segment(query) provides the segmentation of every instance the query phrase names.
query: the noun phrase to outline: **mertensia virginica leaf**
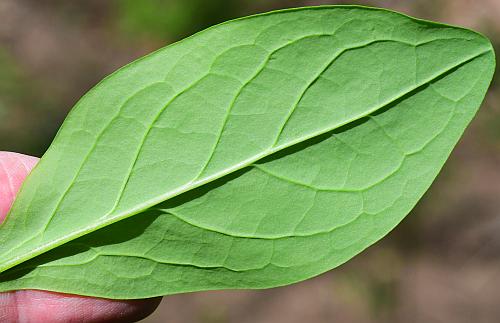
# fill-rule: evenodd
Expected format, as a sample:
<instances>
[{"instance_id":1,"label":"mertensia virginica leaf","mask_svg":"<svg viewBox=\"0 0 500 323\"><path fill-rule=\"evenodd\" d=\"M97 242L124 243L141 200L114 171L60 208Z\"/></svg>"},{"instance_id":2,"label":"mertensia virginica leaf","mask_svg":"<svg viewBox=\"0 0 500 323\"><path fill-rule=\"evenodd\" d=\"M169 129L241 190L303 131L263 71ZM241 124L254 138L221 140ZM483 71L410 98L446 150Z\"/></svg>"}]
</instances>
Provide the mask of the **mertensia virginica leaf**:
<instances>
[{"instance_id":1,"label":"mertensia virginica leaf","mask_svg":"<svg viewBox=\"0 0 500 323\"><path fill-rule=\"evenodd\" d=\"M485 37L465 29L419 20L385 10L351 6L325 6L278 11L231 21L208 29L129 64L103 80L76 104L46 154L25 183L0 233L0 290L37 289L111 298L139 298L209 289L274 287L306 279L339 266L387 234L408 214L433 181L483 100L495 67L493 47Z\"/></svg>"}]
</instances>

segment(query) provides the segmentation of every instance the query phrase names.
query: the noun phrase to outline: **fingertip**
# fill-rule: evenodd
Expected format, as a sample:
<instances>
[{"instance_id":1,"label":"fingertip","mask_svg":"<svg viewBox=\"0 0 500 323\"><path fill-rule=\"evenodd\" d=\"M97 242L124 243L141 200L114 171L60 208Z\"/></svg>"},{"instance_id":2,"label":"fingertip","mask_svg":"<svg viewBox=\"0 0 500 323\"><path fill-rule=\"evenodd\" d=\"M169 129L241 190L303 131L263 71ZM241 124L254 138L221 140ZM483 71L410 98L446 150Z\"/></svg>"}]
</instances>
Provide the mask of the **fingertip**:
<instances>
[{"instance_id":1,"label":"fingertip","mask_svg":"<svg viewBox=\"0 0 500 323\"><path fill-rule=\"evenodd\" d=\"M2 151L0 151L0 160L9 165L18 166L23 166L23 167L28 175L31 170L38 163L39 159L39 158L14 152Z\"/></svg>"},{"instance_id":2,"label":"fingertip","mask_svg":"<svg viewBox=\"0 0 500 323\"><path fill-rule=\"evenodd\" d=\"M11 207L16 195L25 179L31 171L38 161L38 158L21 154L10 152L0 151L0 222L3 221Z\"/></svg>"}]
</instances>

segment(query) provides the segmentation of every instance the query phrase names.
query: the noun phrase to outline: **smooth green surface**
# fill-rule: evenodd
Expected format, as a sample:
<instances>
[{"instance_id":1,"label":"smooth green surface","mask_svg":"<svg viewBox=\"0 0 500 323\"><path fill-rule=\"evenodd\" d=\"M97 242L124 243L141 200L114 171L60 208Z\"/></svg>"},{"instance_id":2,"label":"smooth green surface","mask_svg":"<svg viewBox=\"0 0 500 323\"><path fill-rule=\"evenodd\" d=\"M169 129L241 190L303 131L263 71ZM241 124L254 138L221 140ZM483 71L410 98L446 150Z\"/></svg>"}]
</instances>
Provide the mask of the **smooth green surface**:
<instances>
[{"instance_id":1,"label":"smooth green surface","mask_svg":"<svg viewBox=\"0 0 500 323\"><path fill-rule=\"evenodd\" d=\"M326 6L281 11L235 20L209 29L145 57L117 71L84 96L70 114L47 153L26 182L0 234L0 290L33 288L112 298L139 298L207 289L272 287L303 280L340 265L385 235L407 215L432 182L483 99L494 70L494 53L488 39L471 31L414 19L390 11L351 6Z\"/></svg>"}]
</instances>

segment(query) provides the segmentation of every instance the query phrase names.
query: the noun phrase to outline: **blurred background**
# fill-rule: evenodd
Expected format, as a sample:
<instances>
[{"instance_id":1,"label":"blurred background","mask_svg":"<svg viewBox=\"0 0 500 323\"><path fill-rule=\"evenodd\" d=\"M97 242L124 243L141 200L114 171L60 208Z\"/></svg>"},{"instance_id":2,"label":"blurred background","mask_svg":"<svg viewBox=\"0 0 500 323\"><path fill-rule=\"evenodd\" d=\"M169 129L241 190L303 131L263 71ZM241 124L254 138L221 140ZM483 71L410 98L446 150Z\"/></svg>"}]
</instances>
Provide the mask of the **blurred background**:
<instances>
[{"instance_id":1,"label":"blurred background","mask_svg":"<svg viewBox=\"0 0 500 323\"><path fill-rule=\"evenodd\" d=\"M401 225L379 243L340 268L305 282L286 287L260 291L220 291L178 295L165 298L156 313L143 322L204 323L278 323L327 322L366 323L417 322L492 323L500 321L500 85L495 79L482 108L429 192ZM306 5L343 4L347 1L237 0L94 0L78 1L56 0L0 0L0 149L42 156L68 112L78 99L107 74L136 58L214 24L233 18L274 9ZM348 2L389 8L421 18L465 26L486 34L500 53L500 0L380 0Z\"/></svg>"}]
</instances>

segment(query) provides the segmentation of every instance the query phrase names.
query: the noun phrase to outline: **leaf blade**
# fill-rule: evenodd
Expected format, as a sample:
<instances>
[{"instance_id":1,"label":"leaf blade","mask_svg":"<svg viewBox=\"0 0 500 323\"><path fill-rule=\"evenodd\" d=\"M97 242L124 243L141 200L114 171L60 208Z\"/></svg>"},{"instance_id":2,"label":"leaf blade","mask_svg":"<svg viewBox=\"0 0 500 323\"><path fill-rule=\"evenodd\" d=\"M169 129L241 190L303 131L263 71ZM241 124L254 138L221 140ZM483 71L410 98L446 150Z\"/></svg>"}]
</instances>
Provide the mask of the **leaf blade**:
<instances>
[{"instance_id":1,"label":"leaf blade","mask_svg":"<svg viewBox=\"0 0 500 323\"><path fill-rule=\"evenodd\" d=\"M130 170L135 168L138 158L145 144L139 144L138 148L131 150L136 153L128 156L128 163L124 163L123 169L129 170L126 173L125 180L117 183L100 182L98 178L94 179L91 176L90 179L93 180L93 186L76 186L78 189L74 189L73 185L79 185L79 183L76 184L74 179L69 181L66 191L63 190L61 201L63 201L69 191L79 193L81 190L87 196L89 191L96 190L105 196L100 201L93 201L96 206L97 212L93 212L99 216L94 219L90 227L83 226L79 230L75 229L75 224L79 224L78 221L86 222L84 224L88 224L88 217L83 217L83 220L76 218L79 216L81 217L81 212L76 215L71 215L71 212L68 211L76 211L75 204L78 208L89 202L88 199L83 199L84 202L77 202L78 198L82 198L82 195L77 194L65 204L69 205L67 208L66 213L59 214L58 221L53 223L51 221L52 216L50 211L46 213L49 214L49 220L46 225L42 225L41 227L46 229L51 228L52 231L45 230L43 233L49 232L49 238L45 238L42 236L28 236L29 238L27 243L24 242L22 237L17 239L18 244L20 239L25 244L21 245L21 249L12 249L12 239L7 235L7 238L2 235L2 244L0 248L0 252L3 256L3 259L11 259L4 262L1 268L6 269L16 264L22 262L37 255L38 251L40 254L51 249L56 246L68 242L85 235L99 228L101 228L124 219L127 217L139 213L157 204L182 193L189 193L193 189L210 183L219 178L229 175L231 173L252 165L253 163L257 162L263 158L275 154L287 148L309 139L313 138L346 125L352 124L353 122L361 119L374 113L377 111L387 106L388 104L395 103L406 95L415 96L411 95L415 90L418 93L423 86L425 89L427 86L437 79L444 75L444 77L448 76L449 71L452 75L459 69L466 67L478 60L483 60L489 69L486 71L486 77L482 81L482 88L476 91L479 93L479 100L477 94L475 100L477 100L469 105L478 107L488 83L488 73L491 74L492 51L488 41L483 38L474 36L471 32L436 25L429 24L429 35L435 37L435 31L434 28L442 28L443 38L439 42L430 42L427 39L422 42L422 47L419 47L420 50L423 46L437 46L437 48L427 47L427 49L421 50L421 57L429 56L442 51L447 53L450 53L449 49L448 52L444 51L443 47L451 48L451 55L432 60L440 63L437 69L433 70L430 68L430 71L421 68L419 71L417 62L414 69L415 79L415 85L412 87L405 88L404 85L411 84L412 79L409 77L399 79L399 83L395 85L388 81L384 83L379 80L378 82L373 82L373 88L368 88L368 92L381 85L386 85L387 87L393 87L401 92L400 94L397 94L397 91L389 91L394 89L386 90L386 92L381 92L383 94L382 97L387 101L384 101L373 109L367 109L366 102L373 102L369 95L366 100L361 100L360 109L364 113L358 115L353 114L355 116L350 118L346 118L344 122L330 123L330 127L316 132L311 132L309 135L302 128L304 123L310 127L317 127L317 124L322 124L323 120L317 118L310 118L316 120L313 125L307 123L301 115L294 114L301 101L304 102L304 95L311 88L311 84L314 84L316 87L319 87L321 91L320 85L324 83L330 84L330 88L332 88L330 83L332 80L322 79L323 83L317 82L322 77L322 70L317 74L312 73L315 71L309 72L313 74L311 77L302 84L304 91L295 91L299 94L291 98L287 102L290 104L284 107L289 107L288 109L282 108L281 119L271 115L268 123L276 130L269 135L269 132L262 131L263 136L259 144L255 144L255 147L252 148L252 142L247 137L246 141L236 135L242 142L246 142L248 145L244 150L234 144L235 132L226 132L226 138L222 140L225 129L246 129L245 134L255 134L251 131L253 128L250 127L264 127L262 122L249 123L250 126L245 128L238 119L240 117L247 122L252 119L250 117L244 114L240 115L242 112L248 113L247 110L254 110L260 106L244 104L239 107L237 105L235 108L233 105L233 102L236 102L236 99L239 94L227 93L219 90L212 93L218 93L222 97L226 98L224 107L229 102L229 109L228 110L219 111L220 120L223 120L220 130L216 132L220 135L216 137L215 145L208 145L209 147L213 147L212 150L207 150L205 146L206 142L205 138L202 137L208 134L200 133L195 135L200 135L196 137L199 142L197 142L182 139L182 136L177 135L171 129L173 128L165 127L165 129L169 129L168 134L181 142L176 144L176 146L169 146L156 142L153 151L159 150L158 147L163 148L162 151L168 151L168 149L175 149L175 152L182 155L183 144L187 142L187 147L191 148L189 151L192 154L198 150L206 152L206 156L209 156L204 158L189 156L189 153L186 157L188 159L190 158L198 162L197 167L193 167L189 165L182 165L183 163L172 162L175 166L170 165L167 168L170 169L170 172L166 172L173 178L171 182L174 182L171 184L169 183L174 188L173 193L156 194L154 198L149 200L145 197L147 194L138 194L139 197L135 200L131 195L143 192L141 190L147 191L149 188L144 185L144 182L150 181L156 177L152 175L158 175L157 173L149 174L149 176L143 176L145 179L142 183L139 179L130 176L131 171ZM150 89L150 85L142 87L140 91L135 91L134 93L139 93L142 90L146 90L147 94L145 97L137 102L133 110L134 104L131 104L128 106L126 104L120 105L119 112L124 106L130 114L130 115L135 116L131 119L136 120L138 116L134 115L134 111L145 105L148 100L158 99L155 103L147 106L156 106L158 110L151 109L147 111L152 112L148 115L153 124L160 119L162 111L169 105L171 110L175 100L183 97L183 94L185 94L192 89L193 84L202 84L203 86L201 89L209 89L214 83L220 87L224 85L236 92L239 93L241 84L245 84L245 82L233 82L229 78L212 77L209 82L197 81L202 83L187 83L187 86L184 86L184 90L175 90L173 86L160 87L162 91L153 96L148 91ZM344 64L335 65L337 76L348 75L350 65L352 65L353 62L363 63L363 60L359 60L359 56L363 59L374 54L384 54L389 47L392 51L394 48L389 46L395 46L395 44L389 44L389 41L386 40L373 41L373 44L359 45L360 49L369 49L367 52L358 51L354 57L343 56L340 54L338 56L344 59ZM41 166L38 168L43 170L37 170L39 172L38 176L44 177L44 181L47 175L56 172L58 167L63 167L58 165L58 159L66 160L66 158L61 158L60 155L82 156L80 151L76 152L71 150L64 155L64 150L68 150L68 143L63 141L64 138L71 138L73 134L64 133L66 131L63 129L58 139L60 140L55 142L53 147L50 152L43 158L49 160L52 157L52 160L43 164L53 164L53 169L50 169L50 166ZM367 14L366 12L375 12L376 19L372 17L374 20L364 24L365 27L377 27L378 25L381 29L378 32L384 31L386 27L384 26L379 26L381 20L384 22L388 19L385 15L393 15L382 11L373 10L373 9L362 9L357 7L344 8L344 7L323 8L326 11L339 11L346 10L350 12L363 12L359 15L365 17ZM85 155L84 161L79 168L76 168L76 176L73 177L78 178L82 170L88 174L91 174L84 166L91 170L99 169L99 166L102 163L102 158L88 157L90 154ZM341 42L342 38L339 35L342 35L342 32L347 33L350 38L354 35L358 35L362 31L354 29L354 32L352 31L354 21L358 27L359 21L355 19L345 22L338 22L340 25L335 42ZM75 127L74 125L85 124L85 120L90 117L84 114L87 113L84 108L75 109L76 111L71 113L74 114L65 123L66 130ZM182 118L182 111L177 111L178 114L173 113L169 117L174 119L178 124L181 124L183 129L190 129L188 135L200 131L199 126L190 123ZM398 24L394 23L397 26L399 23L401 23L400 27L410 29L413 28L414 31L419 28L422 28L421 22L416 21L397 15L396 16L390 16L391 19L394 19ZM15 202L22 206L18 206L13 212L15 214L14 219L21 219L16 221L26 220L32 214L33 211L30 212L24 212L29 209L29 206L32 204L21 200L21 202ZM297 275L301 277L309 275L313 275L313 272L316 274L325 269L319 269L311 265L311 268L295 274L286 272L281 274L284 280L289 282L299 280L293 275ZM310 44L307 44L309 46L295 48L289 52L281 52L282 55L280 57L288 57L287 55L299 53L304 54L302 51L310 50L309 47L313 47L315 53L317 52L317 48ZM224 234L232 234L238 228L232 228L231 230L225 229L219 225L214 227L213 231ZM109 294L93 294L95 297L100 295L108 297L142 297L144 294L141 294L140 296L135 296L131 294L123 295L112 294L112 292L108 291ZM271 146L274 146L280 143L280 138L284 132L287 135L284 143L282 142L277 149L263 148L263 142L268 144L271 143ZM147 126L143 136L139 136L139 142L145 143L154 125ZM278 82L282 78L282 74L269 71L270 74L268 76L270 80ZM111 162L105 171L112 172L117 165L112 165L117 162L116 158L111 158ZM128 127L117 127L117 132L122 136L126 137L126 132L130 130ZM349 79L347 78L348 81L354 82L355 85L360 85L364 82L356 81L359 78L359 72ZM196 109L196 93L190 96L190 100L192 100L189 105L192 109ZM278 38L282 36L282 33L276 33L276 30L281 31L282 25L278 24L275 26L274 37ZM187 217L185 216L177 219L186 221L188 218L192 223L197 220L195 216L191 215ZM409 66L404 64L409 64L413 62L406 62L407 55L401 55L401 61L403 64L398 66ZM303 16L300 21L304 20L307 23L310 23L310 21L316 21L317 16L308 16L309 19L305 19ZM287 21L288 26L295 26L298 21L296 17ZM373 63L366 66L366 71L373 72L378 71L377 68L372 66ZM94 164L92 168L85 164L87 158L94 158ZM238 127L227 126L228 116L232 116L232 122L238 125ZM111 205L106 204L105 206L99 207L99 202L110 200L115 202ZM249 80L256 79L247 71L251 69L242 69ZM205 178L202 181L196 182L196 178L192 179L193 176L197 177L205 172ZM286 16L286 14L301 12L301 10L277 13L277 15ZM223 149L216 153L215 150L221 141L224 143L222 147L229 153L226 152ZM330 268L335 266L342 262L339 260L340 258L336 259L336 264L329 263L326 267ZM177 167L183 170L179 179L175 177L177 175L175 169ZM126 74L123 79L128 80L133 73L127 69ZM170 125L171 119L164 118L162 126ZM132 183L131 187L136 188L136 191L126 191L127 184ZM293 252L287 247L284 248L283 254L287 255ZM452 55L456 55L453 50L460 49L460 55L459 55L458 62L456 57ZM409 49L405 47L405 45L398 45L398 49L404 51L408 51ZM145 69L147 73L151 73L156 69L150 66ZM120 201L123 200L128 201L129 206L120 206ZM330 66L330 63L326 64L323 60L317 63L323 66L326 65L325 69ZM16 228L20 224L11 221L10 228ZM332 107L332 102L337 102L335 98L327 98L331 100L329 105L326 105L327 107ZM124 84L122 80L112 82L112 86L116 86L116 84ZM61 202L56 205L53 214L56 214L59 210L59 205ZM5 229L10 230L10 232L20 232L14 229L9 229L8 226L3 228L5 233ZM314 25L313 29L325 27L322 24ZM24 193L24 200L32 198L29 194ZM257 286L272 286L273 284L263 284L259 285L258 282L254 284ZM299 111L308 111L304 108L307 106L303 105L299 107ZM416 33L418 37L425 38L425 33ZM417 47L415 46L415 58L419 57ZM216 104L210 105L211 108L210 113L213 113L215 108L213 108ZM32 196L39 196L41 194L38 192L32 192ZM276 125L276 120L283 120L284 123ZM161 190L165 191L165 183L160 181L162 185ZM134 103L134 96L132 98L124 101ZM224 62L231 62L229 54L229 58L226 56ZM110 194L109 187L112 186L116 188ZM110 195L115 196L118 194L118 198L108 199ZM214 221L214 218L202 219L204 221ZM187 287L179 287L178 291L186 290ZM420 74L421 84L417 83L418 75ZM389 66L388 62L382 62L382 66ZM23 253L23 248L24 247L25 256L19 257L18 255ZM276 90L271 87L269 87L268 93ZM210 164L214 159L213 166L211 168L206 166ZM295 60L285 60L285 65ZM156 79L154 84L164 84ZM239 113L231 115L234 108ZM35 222L34 224L31 225L40 227L40 223ZM332 45L331 39L327 39L327 44ZM269 35L263 37L266 41L269 41ZM348 87L339 87L342 90L349 90ZM110 141L116 140L116 135L110 138ZM249 154L253 154L250 159L244 157ZM327 54L330 54L332 49L329 49L325 51ZM172 214L175 210L168 209L169 214ZM130 142L138 142L133 140L136 140L137 138L131 138ZM265 235L259 236L259 239L265 239ZM101 129L103 134L107 128L105 127ZM164 139L168 137L165 134L160 137ZM74 141L79 142L82 139L79 137ZM246 264L239 263L238 266L246 267L244 265ZM247 230L246 234L251 233L250 229L244 229ZM260 20L270 16L261 16ZM348 31L342 31L341 28L347 28ZM352 100L348 102L355 104L357 102ZM300 137L296 138L297 131L300 134ZM317 266L324 268L326 266L323 264ZM212 282L212 286L217 286L216 282ZM371 45L378 46L380 42L380 47L370 47ZM378 238L381 237L380 234L374 234ZM457 34L463 37L456 39ZM40 249L34 249L33 246L38 246ZM194 111L199 112L201 116L205 116L200 111ZM325 116L320 114L320 117L327 119ZM21 213L25 213L24 218L21 217ZM344 11L343 14L335 17L342 17L345 13ZM415 25L411 28L407 26L413 24ZM464 49L464 44L470 44ZM42 184L39 185L47 185L39 179ZM148 74L147 76L150 83L150 75ZM279 61L279 57L275 57L276 61ZM45 201L47 197L39 199ZM251 228L252 222L247 224ZM365 229L370 227L369 225L365 225ZM9 286L9 283L4 283L3 285ZM284 90L287 90L287 87L283 85ZM167 100L168 104L161 103ZM155 157L151 157L150 160L155 160ZM272 228L272 223L267 226ZM12 257L12 254L17 254L17 256ZM264 281L265 279L260 276L260 279ZM280 78L276 78L276 75L280 75ZM183 105L178 103L178 106L182 107ZM115 153L107 153L113 156ZM348 50L344 48L343 51L347 52ZM357 252L359 252L360 247L357 248ZM289 126L292 119L292 126ZM40 221L40 217L37 218L37 221ZM203 262L210 262L206 259ZM105 187L99 191L100 187ZM148 203L144 203L144 200L148 201ZM77 113L78 117L73 116ZM215 125L214 128L216 130L218 129ZM310 56L304 55L310 59ZM158 78L158 75L155 74L155 77ZM262 113L262 111L253 111ZM262 119L257 119L258 121L262 121ZM106 156L106 150L103 155ZM257 178L257 175L251 175ZM275 284L284 284L275 282ZM294 34L295 30L291 29ZM304 114L309 117L311 116L307 114ZM298 59L294 55L293 58ZM225 165L229 165L228 169ZM143 215L139 215L139 217L143 217ZM193 256L189 252L188 255ZM245 285L245 287L253 287ZM23 288L23 287L15 287L15 288ZM307 11L305 8L302 11ZM150 64L156 67L155 64ZM275 110L270 109L270 111L275 111ZM189 204L189 201L184 204ZM406 212L401 212L402 215ZM301 253L305 255L306 253L304 252ZM397 16L398 18L391 18ZM206 62L204 64L210 65ZM95 142L97 146L97 139ZM255 151L260 152L256 154ZM224 157L217 157L217 156L224 156ZM65 232L64 229L69 230ZM13 288L13 287L6 287L6 288ZM90 292L83 292L89 294ZM171 91L167 91L169 88ZM117 147L113 147L115 150ZM91 148L91 151L95 148ZM207 160L205 163L203 160ZM34 179L31 179L31 183ZM199 212L195 212L197 215ZM278 215L274 215L279 218ZM38 284L44 284L40 282ZM170 291L164 291L170 293ZM452 60L449 59L451 56ZM123 153L125 156L126 152ZM264 168L260 167L261 170ZM295 277L292 279L291 276ZM271 103L270 106L273 107ZM207 121L207 119L202 120ZM311 17L315 18L314 20ZM116 211L117 213L113 214Z\"/></svg>"}]
</instances>

